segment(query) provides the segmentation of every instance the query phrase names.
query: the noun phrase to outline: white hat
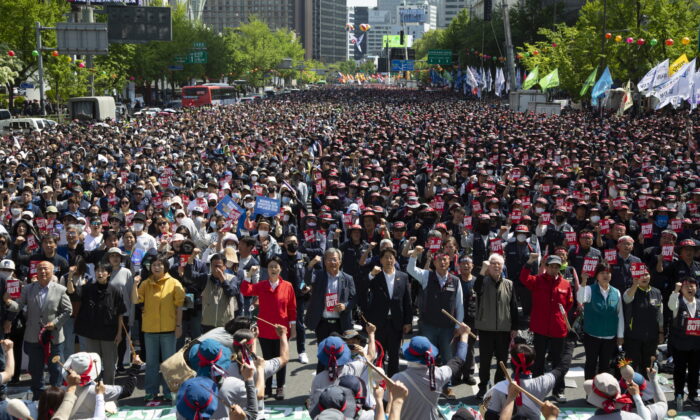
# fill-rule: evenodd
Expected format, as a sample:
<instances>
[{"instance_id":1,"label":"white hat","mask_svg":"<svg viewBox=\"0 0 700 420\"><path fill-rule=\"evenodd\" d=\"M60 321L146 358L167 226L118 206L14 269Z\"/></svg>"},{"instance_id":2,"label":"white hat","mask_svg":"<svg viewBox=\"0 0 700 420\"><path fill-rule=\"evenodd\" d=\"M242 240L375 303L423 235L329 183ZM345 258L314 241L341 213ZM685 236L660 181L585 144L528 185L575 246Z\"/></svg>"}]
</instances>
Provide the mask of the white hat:
<instances>
[{"instance_id":1,"label":"white hat","mask_svg":"<svg viewBox=\"0 0 700 420\"><path fill-rule=\"evenodd\" d=\"M5 260L0 261L0 270L10 270L14 271L15 269L15 265L13 260L7 259L3 259Z\"/></svg>"},{"instance_id":2,"label":"white hat","mask_svg":"<svg viewBox=\"0 0 700 420\"><path fill-rule=\"evenodd\" d=\"M27 216L31 219L35 218L34 217L34 213L31 211L26 210L21 213L21 217L24 218L26 216Z\"/></svg>"},{"instance_id":3,"label":"white hat","mask_svg":"<svg viewBox=\"0 0 700 420\"><path fill-rule=\"evenodd\" d=\"M69 376L69 371L74 371L82 377L81 385L84 385L89 382L94 381L102 370L102 365L100 356L96 353L80 352L69 356L63 366L63 377L66 378Z\"/></svg>"}]
</instances>

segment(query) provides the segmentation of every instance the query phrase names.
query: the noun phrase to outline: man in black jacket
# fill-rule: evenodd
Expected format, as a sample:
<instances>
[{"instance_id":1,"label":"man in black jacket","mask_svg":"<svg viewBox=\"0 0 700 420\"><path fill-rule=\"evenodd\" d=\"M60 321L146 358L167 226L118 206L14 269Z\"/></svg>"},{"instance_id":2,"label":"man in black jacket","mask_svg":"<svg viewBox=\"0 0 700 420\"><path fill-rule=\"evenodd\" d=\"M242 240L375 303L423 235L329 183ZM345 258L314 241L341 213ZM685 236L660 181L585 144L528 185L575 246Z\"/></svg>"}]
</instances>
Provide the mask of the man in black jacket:
<instances>
[{"instance_id":1,"label":"man in black jacket","mask_svg":"<svg viewBox=\"0 0 700 420\"><path fill-rule=\"evenodd\" d=\"M472 275L473 264L472 260L469 256L464 256L459 259L460 267L460 281L463 293L464 309L464 318L463 322L472 329L475 329L475 321L477 306L477 297L474 288L476 276ZM474 357L474 348L476 340L471 334L468 341L468 349L465 361L460 372L456 374L454 383L458 382L460 379L469 385L475 385L477 381L473 378L475 358Z\"/></svg>"},{"instance_id":2,"label":"man in black jacket","mask_svg":"<svg viewBox=\"0 0 700 420\"><path fill-rule=\"evenodd\" d=\"M365 313L367 320L377 327L376 337L384 347L385 353L388 357L387 373L390 377L398 372L399 362L399 350L403 334L409 334L412 329L412 311L409 279L407 274L396 270L395 266L397 254L393 248L385 248L380 253L380 261L382 268L374 267L369 276L370 278L367 309Z\"/></svg>"},{"instance_id":3,"label":"man in black jacket","mask_svg":"<svg viewBox=\"0 0 700 420\"><path fill-rule=\"evenodd\" d=\"M355 285L352 277L340 270L342 254L337 248L329 248L324 253L324 263L325 269L321 270L308 269L306 275L306 284L311 287L311 295L305 318L306 327L315 330L318 342L326 338L333 332L340 334L344 331L353 328L351 314L355 304L356 296ZM317 256L311 262L309 268L313 268L320 262L321 258Z\"/></svg>"},{"instance_id":4,"label":"man in black jacket","mask_svg":"<svg viewBox=\"0 0 700 420\"><path fill-rule=\"evenodd\" d=\"M643 275L639 276L633 274L632 286L626 290L623 296L625 320L624 349L627 356L632 359L634 370L646 376L647 370L651 365L651 356L656 356L657 344L663 344L665 339L664 331L663 306L664 301L660 290L650 286L651 275L645 271Z\"/></svg>"}]
</instances>

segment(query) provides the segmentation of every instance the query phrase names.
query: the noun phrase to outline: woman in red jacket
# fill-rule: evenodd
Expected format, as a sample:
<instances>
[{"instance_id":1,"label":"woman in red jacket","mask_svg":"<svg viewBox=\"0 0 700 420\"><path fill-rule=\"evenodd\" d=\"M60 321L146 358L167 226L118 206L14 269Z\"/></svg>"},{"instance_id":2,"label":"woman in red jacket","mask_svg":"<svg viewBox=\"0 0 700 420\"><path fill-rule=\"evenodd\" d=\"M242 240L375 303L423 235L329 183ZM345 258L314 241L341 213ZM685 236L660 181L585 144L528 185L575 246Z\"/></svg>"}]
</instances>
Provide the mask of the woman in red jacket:
<instances>
[{"instance_id":1,"label":"woman in red jacket","mask_svg":"<svg viewBox=\"0 0 700 420\"><path fill-rule=\"evenodd\" d=\"M534 334L534 344L536 356L533 368L533 375L539 376L544 374L545 360L548 352L554 368L560 364L568 331L565 317L573 305L573 294L570 283L559 273L563 262L559 256L551 255L546 260L545 272L538 275L532 275L532 269L528 267L533 265L537 260L540 254L531 254L528 263L523 268L520 274L520 281L532 293L532 309L530 323L530 329ZM564 395L565 385L563 375L554 386L553 395L558 402L566 402Z\"/></svg>"},{"instance_id":2,"label":"woman in red jacket","mask_svg":"<svg viewBox=\"0 0 700 420\"><path fill-rule=\"evenodd\" d=\"M280 278L282 260L277 255L267 262L268 279L252 285L250 280L259 266L254 266L245 276L240 289L243 296L257 296L259 300L259 310L258 317L273 324L278 324L287 328L290 339L295 337L296 331L296 303L294 290L292 284ZM275 329L263 321L259 326L259 340L263 356L267 360L280 356L279 351L280 347L279 338ZM286 367L282 367L277 373L277 385L275 399L280 400L284 399L284 387L286 375ZM267 397L272 394L272 377L266 379L265 393Z\"/></svg>"}]
</instances>

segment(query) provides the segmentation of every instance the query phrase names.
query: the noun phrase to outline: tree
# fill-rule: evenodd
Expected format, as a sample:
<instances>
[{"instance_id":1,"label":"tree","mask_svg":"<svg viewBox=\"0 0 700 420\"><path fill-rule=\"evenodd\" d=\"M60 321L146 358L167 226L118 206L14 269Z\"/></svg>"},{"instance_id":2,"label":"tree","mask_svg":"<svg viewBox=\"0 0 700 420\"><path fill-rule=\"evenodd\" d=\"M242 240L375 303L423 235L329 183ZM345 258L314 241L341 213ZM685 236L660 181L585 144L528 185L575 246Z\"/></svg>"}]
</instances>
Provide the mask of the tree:
<instances>
[{"instance_id":1,"label":"tree","mask_svg":"<svg viewBox=\"0 0 700 420\"><path fill-rule=\"evenodd\" d=\"M14 59L17 76L5 83L9 93L9 105L13 106L13 89L37 70L37 59L32 53L35 48L35 22L39 22L44 26L55 26L56 22L63 20L63 14L70 10L69 3L64 0L14 0L10 1L0 1L0 38L16 55ZM43 31L42 36L43 43L48 46L55 45L55 31ZM6 50L1 53L6 55Z\"/></svg>"},{"instance_id":2,"label":"tree","mask_svg":"<svg viewBox=\"0 0 700 420\"><path fill-rule=\"evenodd\" d=\"M603 31L603 1L591 0L582 7L579 18L574 26L557 25L555 29L540 29L539 33L547 40L533 43L527 43L518 50L530 56L524 56L522 61L528 70L540 65L540 72L559 68L561 86L573 97L577 97L582 84L595 67L600 66L599 71L606 65L610 67L613 78L621 82L629 80L638 81L653 66L667 58L674 59L684 53L693 58L697 49L697 40L694 35L700 22L700 16L697 12L698 1L680 2L673 0L632 0L608 1L606 29L611 33L611 38L606 40ZM680 40L685 36L695 39L687 46L683 46ZM664 41L669 38L676 40L673 46L666 46ZM646 42L639 46L636 41L642 37ZM622 42L615 42L616 35L621 35ZM635 41L630 44L625 42L628 37ZM656 46L651 45L651 39L656 39Z\"/></svg>"}]
</instances>

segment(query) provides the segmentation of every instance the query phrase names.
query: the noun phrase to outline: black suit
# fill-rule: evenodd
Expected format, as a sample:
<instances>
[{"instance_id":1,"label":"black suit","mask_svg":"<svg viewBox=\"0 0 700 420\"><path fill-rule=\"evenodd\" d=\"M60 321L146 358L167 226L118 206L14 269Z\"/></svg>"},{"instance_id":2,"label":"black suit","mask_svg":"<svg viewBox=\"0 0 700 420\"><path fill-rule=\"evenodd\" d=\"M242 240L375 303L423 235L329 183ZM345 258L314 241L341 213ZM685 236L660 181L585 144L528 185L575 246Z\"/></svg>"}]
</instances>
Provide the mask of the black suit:
<instances>
[{"instance_id":1,"label":"black suit","mask_svg":"<svg viewBox=\"0 0 700 420\"><path fill-rule=\"evenodd\" d=\"M412 303L408 275L404 272L396 271L394 281L392 294L390 299L384 271L369 281L368 302L365 314L367 319L377 327L376 339L383 345L385 353L388 357L387 373L389 377L398 372L399 360L399 350L403 333L403 326L412 324Z\"/></svg>"},{"instance_id":2,"label":"black suit","mask_svg":"<svg viewBox=\"0 0 700 420\"><path fill-rule=\"evenodd\" d=\"M315 330L317 337L319 343L334 331L340 333L353 328L351 315L354 307L356 294L353 277L341 271L339 274L337 291L338 295L338 303L345 304L345 310L341 312L339 319L327 319L323 317L326 304L326 295L328 287L328 273L324 270L307 270L306 277L306 283L312 288L311 295L308 305L305 319L305 323L308 328Z\"/></svg>"}]
</instances>

